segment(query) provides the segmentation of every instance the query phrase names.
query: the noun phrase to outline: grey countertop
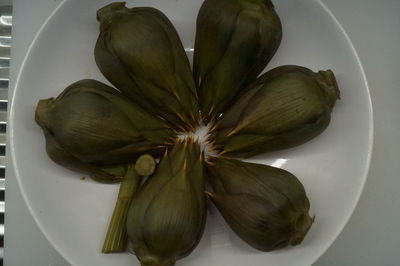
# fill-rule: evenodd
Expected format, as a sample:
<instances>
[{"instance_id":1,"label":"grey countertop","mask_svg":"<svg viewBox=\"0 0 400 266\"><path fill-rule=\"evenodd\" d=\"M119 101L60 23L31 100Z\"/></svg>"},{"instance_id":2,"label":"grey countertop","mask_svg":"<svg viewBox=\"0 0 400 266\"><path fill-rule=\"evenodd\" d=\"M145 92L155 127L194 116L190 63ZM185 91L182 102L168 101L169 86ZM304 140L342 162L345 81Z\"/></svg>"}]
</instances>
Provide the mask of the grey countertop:
<instances>
[{"instance_id":1,"label":"grey countertop","mask_svg":"<svg viewBox=\"0 0 400 266\"><path fill-rule=\"evenodd\" d=\"M400 49L400 36L398 28L400 24L400 0L322 0L331 10L349 35L362 61L370 87L374 112L374 125L375 129L374 144L371 166L367 182L359 203L352 217L339 237L323 256L316 262L314 266L370 266L380 265L389 266L400 265L400 257L398 253L400 242L400 213L399 209L400 203L400 165L398 161L400 157L400 122ZM63 259L49 244L31 217L22 198L11 167L6 172L5 256L5 266L63 266L67 264ZM10 95L14 86L16 76L26 52L34 36L44 21L62 0L14 0L13 5L14 14L13 23L13 45L12 52ZM8 167L10 165L10 159L6 157Z\"/></svg>"}]
</instances>

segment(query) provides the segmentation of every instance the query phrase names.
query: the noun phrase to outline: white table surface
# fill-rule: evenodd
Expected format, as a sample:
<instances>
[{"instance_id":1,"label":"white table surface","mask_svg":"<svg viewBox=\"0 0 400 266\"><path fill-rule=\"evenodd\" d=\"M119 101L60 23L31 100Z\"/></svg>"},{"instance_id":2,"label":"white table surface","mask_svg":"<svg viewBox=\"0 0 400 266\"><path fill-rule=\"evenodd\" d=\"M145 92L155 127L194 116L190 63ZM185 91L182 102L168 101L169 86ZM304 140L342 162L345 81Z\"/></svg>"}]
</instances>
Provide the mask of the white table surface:
<instances>
[{"instance_id":1,"label":"white table surface","mask_svg":"<svg viewBox=\"0 0 400 266\"><path fill-rule=\"evenodd\" d=\"M371 265L394 266L400 265L400 154L400 9L400 0L322 0L331 10L349 35L362 61L370 87L374 112L374 148L369 176L358 206L346 227L335 242L314 265L319 266L367 266ZM5 254L5 266L63 266L68 265L65 261L49 244L33 220L23 200L11 167L7 167L6 176ZM36 33L45 20L62 0L13 0L13 38L10 96L13 89L16 76L26 52ZM8 157L8 166L12 165Z\"/></svg>"}]
</instances>

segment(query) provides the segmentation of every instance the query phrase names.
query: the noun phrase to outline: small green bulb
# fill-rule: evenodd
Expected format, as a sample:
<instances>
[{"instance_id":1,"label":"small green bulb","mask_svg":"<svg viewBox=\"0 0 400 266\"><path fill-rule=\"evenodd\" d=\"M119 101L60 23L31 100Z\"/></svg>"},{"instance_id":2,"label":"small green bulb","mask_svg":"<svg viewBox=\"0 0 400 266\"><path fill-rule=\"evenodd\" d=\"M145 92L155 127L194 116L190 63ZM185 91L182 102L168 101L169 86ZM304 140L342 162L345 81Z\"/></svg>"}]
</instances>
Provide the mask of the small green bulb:
<instances>
[{"instance_id":1,"label":"small green bulb","mask_svg":"<svg viewBox=\"0 0 400 266\"><path fill-rule=\"evenodd\" d=\"M144 154L139 157L136 162L135 167L137 173L142 176L149 176L153 174L155 170L156 166L156 163L154 159L151 155L147 154Z\"/></svg>"}]
</instances>

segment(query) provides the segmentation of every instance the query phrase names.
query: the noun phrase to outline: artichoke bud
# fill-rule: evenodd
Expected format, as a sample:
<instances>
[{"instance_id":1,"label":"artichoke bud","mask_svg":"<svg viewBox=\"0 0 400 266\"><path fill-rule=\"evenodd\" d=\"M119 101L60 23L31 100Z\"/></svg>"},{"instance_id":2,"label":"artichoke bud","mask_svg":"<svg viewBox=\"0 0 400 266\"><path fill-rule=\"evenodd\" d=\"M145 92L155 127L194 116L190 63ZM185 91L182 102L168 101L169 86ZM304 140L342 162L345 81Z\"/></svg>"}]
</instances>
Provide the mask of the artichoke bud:
<instances>
[{"instance_id":1,"label":"artichoke bud","mask_svg":"<svg viewBox=\"0 0 400 266\"><path fill-rule=\"evenodd\" d=\"M141 155L137 160L135 166L136 172L141 176L149 176L153 174L155 170L156 166L156 164L155 160L152 155L147 154L143 154L145 155Z\"/></svg>"},{"instance_id":2,"label":"artichoke bud","mask_svg":"<svg viewBox=\"0 0 400 266\"><path fill-rule=\"evenodd\" d=\"M319 135L329 124L332 110L339 95L339 91L334 74L331 70L315 72L303 67L286 65L276 68L262 75L252 84L246 90L232 106L228 109L214 126L209 139L221 153L228 156L243 157L248 157L272 151L293 147L306 142Z\"/></svg>"},{"instance_id":3,"label":"artichoke bud","mask_svg":"<svg viewBox=\"0 0 400 266\"><path fill-rule=\"evenodd\" d=\"M173 25L163 13L156 9L148 7L127 8L124 3L113 3L98 10L97 18L100 23L100 32L95 49L95 60L100 70L107 79L127 96L147 110L164 119L177 131L192 130L199 124L199 114L196 88L191 71L189 62L180 39Z\"/></svg>"},{"instance_id":4,"label":"artichoke bud","mask_svg":"<svg viewBox=\"0 0 400 266\"><path fill-rule=\"evenodd\" d=\"M285 170L264 165L219 157L214 159L215 164L209 165L205 173L215 193L208 193L211 199L234 232L242 239L254 248L265 251L270 251L290 245L297 245L302 241L312 224L314 219L309 216L309 209L310 205L303 186L295 176Z\"/></svg>"},{"instance_id":5,"label":"artichoke bud","mask_svg":"<svg viewBox=\"0 0 400 266\"><path fill-rule=\"evenodd\" d=\"M198 86L200 107L205 122L211 121L227 108L235 97L244 86L254 81L274 55L280 44L282 36L282 29L280 20L270 0L205 0L198 14L194 56L194 65L193 69L195 81Z\"/></svg>"},{"instance_id":6,"label":"artichoke bud","mask_svg":"<svg viewBox=\"0 0 400 266\"><path fill-rule=\"evenodd\" d=\"M127 231L133 250L140 261L142 265L152 266L159 265L174 265L176 260L186 256L195 248L201 237L204 228L206 216L203 169L203 155L200 151L200 146L190 138L182 142L177 143L172 150L166 153L158 166L156 171L143 185L133 199L129 212L127 222Z\"/></svg>"},{"instance_id":7,"label":"artichoke bud","mask_svg":"<svg viewBox=\"0 0 400 266\"><path fill-rule=\"evenodd\" d=\"M81 80L69 86L57 97L39 101L35 115L36 121L43 130L46 138L47 153L52 160L65 167L87 173L93 172L93 168L108 165L131 163L135 161L137 157L144 153L158 155L163 153L167 143L171 143L176 137L172 130L168 128L164 122L133 103L118 91L104 84L94 80Z\"/></svg>"}]
</instances>

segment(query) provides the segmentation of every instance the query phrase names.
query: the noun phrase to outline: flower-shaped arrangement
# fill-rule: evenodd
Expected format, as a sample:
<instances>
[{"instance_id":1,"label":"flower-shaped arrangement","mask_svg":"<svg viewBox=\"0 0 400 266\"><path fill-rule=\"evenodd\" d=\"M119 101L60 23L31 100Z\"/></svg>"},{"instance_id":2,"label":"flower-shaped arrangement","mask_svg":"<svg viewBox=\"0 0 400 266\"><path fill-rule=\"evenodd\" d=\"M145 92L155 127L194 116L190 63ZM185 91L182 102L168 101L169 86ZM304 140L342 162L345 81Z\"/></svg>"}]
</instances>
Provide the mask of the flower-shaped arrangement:
<instances>
[{"instance_id":1,"label":"flower-shaped arrangement","mask_svg":"<svg viewBox=\"0 0 400 266\"><path fill-rule=\"evenodd\" d=\"M90 175L96 181L106 183L121 182L117 201L104 243L102 253L123 252L129 237L132 249L143 266L175 265L176 260L188 256L200 241L206 221L207 211L206 197L210 198L234 232L247 243L257 249L267 251L298 244L303 240L313 222L309 214L310 204L303 186L295 176L285 170L265 165L244 162L240 159L301 144L319 135L329 124L331 112L340 93L334 76L331 70L315 72L300 66L288 65L275 68L259 76L278 49L282 36L281 22L270 0L205 0L198 14L193 67L193 72L179 37L173 25L163 13L151 7L127 8L123 2L112 3L98 10L97 19L100 23L100 33L95 48L96 63L103 74L116 88L94 80L81 80L69 86L56 98L40 100L37 106L35 119L44 132L48 156L55 162L67 168ZM208 138L202 142L194 137L196 130L204 125L208 128ZM205 182L210 184L212 191L206 191Z\"/></svg>"}]
</instances>

